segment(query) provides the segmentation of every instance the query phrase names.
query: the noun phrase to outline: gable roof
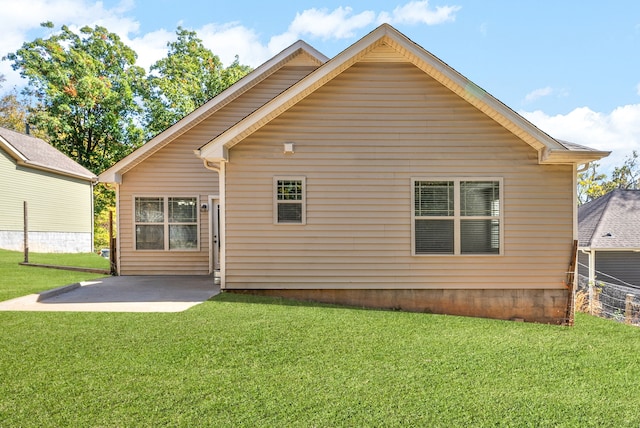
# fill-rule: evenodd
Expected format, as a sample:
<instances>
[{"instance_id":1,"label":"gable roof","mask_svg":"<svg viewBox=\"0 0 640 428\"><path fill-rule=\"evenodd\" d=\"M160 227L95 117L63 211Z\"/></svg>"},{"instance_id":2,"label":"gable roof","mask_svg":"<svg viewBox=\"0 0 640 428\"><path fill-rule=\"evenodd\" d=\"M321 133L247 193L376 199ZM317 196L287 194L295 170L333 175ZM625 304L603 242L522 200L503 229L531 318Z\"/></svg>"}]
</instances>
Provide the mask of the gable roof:
<instances>
[{"instance_id":1,"label":"gable roof","mask_svg":"<svg viewBox=\"0 0 640 428\"><path fill-rule=\"evenodd\" d=\"M580 206L578 210L579 243L580 247L600 249L640 249L640 190L615 189L603 196Z\"/></svg>"},{"instance_id":2,"label":"gable roof","mask_svg":"<svg viewBox=\"0 0 640 428\"><path fill-rule=\"evenodd\" d=\"M596 151L582 146L561 142L552 138L439 59L412 41L388 24L383 24L376 29L260 108L200 148L198 155L203 159L214 162L226 161L228 150L345 70L362 59L369 53L380 46L393 50L405 60L415 65L427 74L494 120L538 151L539 164L563 163L578 164L589 162L607 156L609 152Z\"/></svg>"},{"instance_id":3,"label":"gable roof","mask_svg":"<svg viewBox=\"0 0 640 428\"><path fill-rule=\"evenodd\" d=\"M0 148L4 149L19 165L44 170L58 174L90 181L97 181L97 176L43 140L32 136L20 133L4 128L0 128Z\"/></svg>"},{"instance_id":4,"label":"gable roof","mask_svg":"<svg viewBox=\"0 0 640 428\"><path fill-rule=\"evenodd\" d=\"M318 66L328 61L327 57L303 41L299 40L263 64L222 92L165 130L154 137L142 146L99 175L100 182L121 182L121 176L125 173L181 135L185 133L246 92L286 65L314 64Z\"/></svg>"}]
</instances>

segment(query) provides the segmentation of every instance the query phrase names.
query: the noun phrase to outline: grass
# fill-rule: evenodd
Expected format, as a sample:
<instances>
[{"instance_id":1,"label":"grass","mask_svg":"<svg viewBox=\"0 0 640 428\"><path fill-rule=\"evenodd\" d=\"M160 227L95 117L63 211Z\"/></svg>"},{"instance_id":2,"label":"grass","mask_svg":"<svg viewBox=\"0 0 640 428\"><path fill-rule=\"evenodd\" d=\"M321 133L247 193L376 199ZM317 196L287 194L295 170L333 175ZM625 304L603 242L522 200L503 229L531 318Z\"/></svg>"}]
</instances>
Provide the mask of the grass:
<instances>
[{"instance_id":1,"label":"grass","mask_svg":"<svg viewBox=\"0 0 640 428\"><path fill-rule=\"evenodd\" d=\"M72 313L0 312L0 426L141 426L298 427L317 426L442 426L619 427L640 426L640 329L576 313L576 326L572 328L461 317L335 307L224 293L183 313Z\"/></svg>"},{"instance_id":2,"label":"grass","mask_svg":"<svg viewBox=\"0 0 640 428\"><path fill-rule=\"evenodd\" d=\"M29 253L29 263L51 265L81 267L90 268L109 269L109 260L94 253L63 254L53 253ZM24 257L22 257L20 261L22 261Z\"/></svg>"},{"instance_id":3,"label":"grass","mask_svg":"<svg viewBox=\"0 0 640 428\"><path fill-rule=\"evenodd\" d=\"M35 293L60 286L96 278L101 276L94 273L84 273L53 269L47 269L36 267L21 266L18 264L24 260L23 254L19 252L0 250L0 301ZM62 266L94 267L108 269L109 261L95 254L53 254L31 253L29 258L32 263L50 264Z\"/></svg>"}]
</instances>

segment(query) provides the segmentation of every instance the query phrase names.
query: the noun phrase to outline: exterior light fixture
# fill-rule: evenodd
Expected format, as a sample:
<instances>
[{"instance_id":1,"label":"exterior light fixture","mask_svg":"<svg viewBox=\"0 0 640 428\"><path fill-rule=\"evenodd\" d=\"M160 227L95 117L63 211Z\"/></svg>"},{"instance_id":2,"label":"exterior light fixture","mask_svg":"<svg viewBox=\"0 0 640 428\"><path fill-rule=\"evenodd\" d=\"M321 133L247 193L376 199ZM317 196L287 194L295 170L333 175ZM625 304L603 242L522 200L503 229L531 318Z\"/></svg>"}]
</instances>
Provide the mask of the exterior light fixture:
<instances>
[{"instance_id":1,"label":"exterior light fixture","mask_svg":"<svg viewBox=\"0 0 640 428\"><path fill-rule=\"evenodd\" d=\"M294 152L294 143L290 142L286 142L285 144L284 142L284 154L293 154Z\"/></svg>"}]
</instances>

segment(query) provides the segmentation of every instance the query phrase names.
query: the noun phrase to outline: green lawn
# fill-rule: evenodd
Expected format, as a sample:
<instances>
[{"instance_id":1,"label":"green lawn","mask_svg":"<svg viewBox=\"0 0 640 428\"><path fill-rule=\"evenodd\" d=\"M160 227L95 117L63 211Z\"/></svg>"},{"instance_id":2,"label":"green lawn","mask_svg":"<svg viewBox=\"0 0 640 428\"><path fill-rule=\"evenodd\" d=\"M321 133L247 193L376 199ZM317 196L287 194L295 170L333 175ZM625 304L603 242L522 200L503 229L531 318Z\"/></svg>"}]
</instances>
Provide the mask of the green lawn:
<instances>
[{"instance_id":1,"label":"green lawn","mask_svg":"<svg viewBox=\"0 0 640 428\"><path fill-rule=\"evenodd\" d=\"M574 328L459 317L335 307L229 294L224 294L182 313L72 313L0 312L0 426L28 427L93 426L181 426L250 427L423 426L640 427L640 329L577 313Z\"/></svg>"},{"instance_id":2,"label":"green lawn","mask_svg":"<svg viewBox=\"0 0 640 428\"><path fill-rule=\"evenodd\" d=\"M19 252L0 250L0 301L39 292L60 286L96 278L102 276L94 273L83 273L70 271L24 266L18 264L24 260L23 254ZM30 263L48 264L66 266L88 267L104 269L109 269L109 261L95 254L53 254L31 253L29 259Z\"/></svg>"}]
</instances>

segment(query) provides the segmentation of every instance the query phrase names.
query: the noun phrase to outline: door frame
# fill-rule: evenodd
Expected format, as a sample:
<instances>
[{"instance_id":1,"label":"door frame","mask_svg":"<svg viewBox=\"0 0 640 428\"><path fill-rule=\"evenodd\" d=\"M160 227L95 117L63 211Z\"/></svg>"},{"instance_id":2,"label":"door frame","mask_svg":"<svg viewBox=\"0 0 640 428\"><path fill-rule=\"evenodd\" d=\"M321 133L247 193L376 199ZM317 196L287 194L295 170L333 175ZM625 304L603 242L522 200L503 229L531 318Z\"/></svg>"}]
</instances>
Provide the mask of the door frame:
<instances>
[{"instance_id":1,"label":"door frame","mask_svg":"<svg viewBox=\"0 0 640 428\"><path fill-rule=\"evenodd\" d=\"M220 216L220 197L216 195L208 195L209 213L209 272L213 273L220 270L221 237Z\"/></svg>"}]
</instances>

